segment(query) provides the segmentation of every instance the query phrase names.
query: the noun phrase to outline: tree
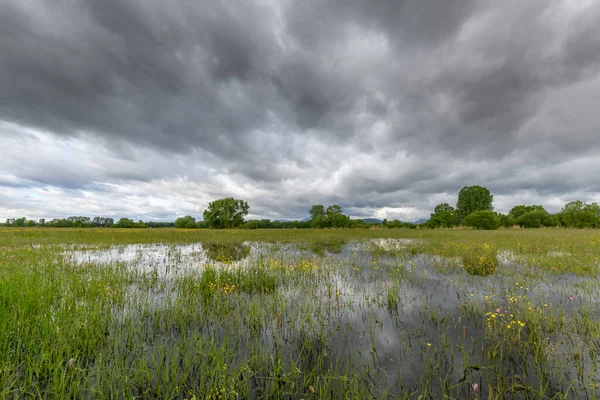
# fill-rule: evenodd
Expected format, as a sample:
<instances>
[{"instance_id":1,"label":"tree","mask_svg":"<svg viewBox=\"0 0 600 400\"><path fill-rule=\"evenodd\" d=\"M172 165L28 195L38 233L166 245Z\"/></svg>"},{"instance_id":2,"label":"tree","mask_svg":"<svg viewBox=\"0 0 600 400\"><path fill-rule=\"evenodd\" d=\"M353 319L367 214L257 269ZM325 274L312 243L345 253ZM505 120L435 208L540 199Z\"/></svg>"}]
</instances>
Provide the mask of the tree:
<instances>
[{"instance_id":1,"label":"tree","mask_svg":"<svg viewBox=\"0 0 600 400\"><path fill-rule=\"evenodd\" d=\"M310 220L310 227L315 229L322 228L326 228L330 226L330 222L328 218L324 215L318 215L316 216Z\"/></svg>"},{"instance_id":2,"label":"tree","mask_svg":"<svg viewBox=\"0 0 600 400\"><path fill-rule=\"evenodd\" d=\"M134 228L136 227L136 223L132 220L128 218L122 218L114 225L112 226L119 228Z\"/></svg>"},{"instance_id":3,"label":"tree","mask_svg":"<svg viewBox=\"0 0 600 400\"><path fill-rule=\"evenodd\" d=\"M313 220L320 216L324 217L325 215L325 207L322 205L313 205L309 211L309 213L311 216L311 220Z\"/></svg>"},{"instance_id":4,"label":"tree","mask_svg":"<svg viewBox=\"0 0 600 400\"><path fill-rule=\"evenodd\" d=\"M498 228L500 224L500 221L496 213L492 211L476 211L466 216L463 222L465 226L469 226L478 229L493 230Z\"/></svg>"},{"instance_id":5,"label":"tree","mask_svg":"<svg viewBox=\"0 0 600 400\"><path fill-rule=\"evenodd\" d=\"M509 228L514 226L515 224L515 222L513 218L509 215L502 214L498 214L499 221L501 226Z\"/></svg>"},{"instance_id":6,"label":"tree","mask_svg":"<svg viewBox=\"0 0 600 400\"><path fill-rule=\"evenodd\" d=\"M437 205L436 205L434 209L434 213L431 214L431 217L434 217L439 216L444 213L452 213L456 210L451 206L447 203L442 203Z\"/></svg>"},{"instance_id":7,"label":"tree","mask_svg":"<svg viewBox=\"0 0 600 400\"><path fill-rule=\"evenodd\" d=\"M325 212L330 227L335 227L340 228L348 227L350 224L350 220L348 216L344 215L341 206L337 205L328 206Z\"/></svg>"},{"instance_id":8,"label":"tree","mask_svg":"<svg viewBox=\"0 0 600 400\"><path fill-rule=\"evenodd\" d=\"M588 204L578 200L567 203L563 208L560 214L560 218L563 224L570 227L583 228L600 227L600 206L596 203Z\"/></svg>"},{"instance_id":9,"label":"tree","mask_svg":"<svg viewBox=\"0 0 600 400\"><path fill-rule=\"evenodd\" d=\"M175 228L179 228L180 229L185 228L189 229L198 227L196 221L194 217L188 215L188 216L177 218L174 223Z\"/></svg>"},{"instance_id":10,"label":"tree","mask_svg":"<svg viewBox=\"0 0 600 400\"><path fill-rule=\"evenodd\" d=\"M441 203L434 208L434 212L430 215L430 219L427 223L428 226L432 228L439 227L451 227L455 226L459 224L459 216L457 211L453 207L446 203Z\"/></svg>"},{"instance_id":11,"label":"tree","mask_svg":"<svg viewBox=\"0 0 600 400\"><path fill-rule=\"evenodd\" d=\"M560 220L557 214L548 214L544 222L544 226L549 227L558 227L561 225Z\"/></svg>"},{"instance_id":12,"label":"tree","mask_svg":"<svg viewBox=\"0 0 600 400\"><path fill-rule=\"evenodd\" d=\"M345 228L350 226L350 218L347 216L341 213L336 213L328 217L329 223L330 226L336 228Z\"/></svg>"},{"instance_id":13,"label":"tree","mask_svg":"<svg viewBox=\"0 0 600 400\"><path fill-rule=\"evenodd\" d=\"M309 211L311 216L310 223L310 227L315 228L329 228L327 227L342 228L349 227L351 224L350 218L343 214L342 206L336 205L331 205L326 208L322 205L313 205Z\"/></svg>"},{"instance_id":14,"label":"tree","mask_svg":"<svg viewBox=\"0 0 600 400\"><path fill-rule=\"evenodd\" d=\"M488 189L480 186L468 186L470 187L465 187L459 192L457 204L457 208L461 222L470 214L477 211L493 211L493 197Z\"/></svg>"},{"instance_id":15,"label":"tree","mask_svg":"<svg viewBox=\"0 0 600 400\"><path fill-rule=\"evenodd\" d=\"M537 210L541 210L545 211L545 209L540 205L518 205L516 206L515 206L510 210L509 215L513 220L517 220L519 217L528 212Z\"/></svg>"},{"instance_id":16,"label":"tree","mask_svg":"<svg viewBox=\"0 0 600 400\"><path fill-rule=\"evenodd\" d=\"M224 228L226 229L238 227L244 223L244 217L248 214L249 208L247 202L230 197L213 201L203 213L204 221L208 223L209 227L214 228Z\"/></svg>"},{"instance_id":17,"label":"tree","mask_svg":"<svg viewBox=\"0 0 600 400\"><path fill-rule=\"evenodd\" d=\"M15 219L13 225L16 227L25 227L27 222L27 219L24 217L20 218Z\"/></svg>"},{"instance_id":18,"label":"tree","mask_svg":"<svg viewBox=\"0 0 600 400\"><path fill-rule=\"evenodd\" d=\"M337 215L342 214L343 210L342 210L341 206L337 205L330 205L332 206L328 206L325 212L326 216L329 218L334 215Z\"/></svg>"}]
</instances>

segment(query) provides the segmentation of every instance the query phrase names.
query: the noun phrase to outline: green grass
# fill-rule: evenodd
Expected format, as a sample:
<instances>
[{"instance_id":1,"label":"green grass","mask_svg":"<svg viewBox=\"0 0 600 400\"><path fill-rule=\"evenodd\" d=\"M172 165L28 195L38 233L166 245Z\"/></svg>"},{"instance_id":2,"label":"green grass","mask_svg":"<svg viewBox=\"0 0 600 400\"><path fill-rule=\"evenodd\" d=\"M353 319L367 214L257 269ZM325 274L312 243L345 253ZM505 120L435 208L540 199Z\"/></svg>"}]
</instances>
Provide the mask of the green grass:
<instances>
[{"instance_id":1,"label":"green grass","mask_svg":"<svg viewBox=\"0 0 600 400\"><path fill-rule=\"evenodd\" d=\"M491 232L466 230L274 230L230 231L157 229L153 230L0 228L0 398L170 398L175 399L316 398L531 398L548 399L600 397L600 318L598 273L600 252L600 231L590 230L500 230ZM72 245L82 254L100 254L116 245L115 258L130 244L141 244L133 260L76 257ZM179 245L203 242L205 256L181 251ZM397 242L370 242L377 238L416 239ZM153 244L167 245L161 254Z\"/></svg>"}]
</instances>

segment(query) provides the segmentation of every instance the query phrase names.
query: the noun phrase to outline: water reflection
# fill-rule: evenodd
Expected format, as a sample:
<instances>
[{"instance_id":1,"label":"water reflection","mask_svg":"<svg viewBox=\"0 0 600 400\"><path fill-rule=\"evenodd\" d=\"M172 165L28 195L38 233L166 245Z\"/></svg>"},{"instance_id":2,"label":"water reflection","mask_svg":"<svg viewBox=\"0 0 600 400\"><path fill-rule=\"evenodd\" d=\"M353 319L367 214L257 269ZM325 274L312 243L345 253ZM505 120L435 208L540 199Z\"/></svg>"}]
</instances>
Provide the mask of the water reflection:
<instances>
[{"instance_id":1,"label":"water reflection","mask_svg":"<svg viewBox=\"0 0 600 400\"><path fill-rule=\"evenodd\" d=\"M206 253L206 255L210 260L219 262L230 263L234 261L240 261L249 255L251 247L243 243L237 244L233 243L204 242L202 245Z\"/></svg>"},{"instance_id":2,"label":"water reflection","mask_svg":"<svg viewBox=\"0 0 600 400\"><path fill-rule=\"evenodd\" d=\"M513 298L526 295L532 306L562 310L564 325L581 312L600 313L597 303L600 292L597 281L592 278L544 273L518 263L514 253L499 252L497 273L486 277L468 275L454 260L404 251L420 244L411 240L380 240L315 245L256 243L229 244L211 243L183 245L140 245L118 246L109 249L75 250L67 253L78 263L122 263L141 274L138 281L130 286L129 304L115 313L114 335L119 335L124 326L144 327L143 357L150 358L162 353L156 349L182 347L169 355L178 364L199 337L231 345L233 363L241 364L250 359L267 359L275 353L282 359L285 367L293 366L303 371L337 369L358 373L377 390L400 394L422 385L425 377L434 374L452 386L454 396L466 398L473 395L471 383L479 384L478 394L485 398L490 391L485 354L492 343L486 338L483 314L509 306ZM230 271L269 267L277 277L277 291L268 295L255 295L232 289L214 303L202 302L193 290L208 265ZM586 332L574 332L567 337L556 334L544 338L558 359L570 357L574 345L581 349L582 364L565 364L561 370L551 370L552 393L564 393L584 386L600 376L583 339ZM522 384L536 387L540 378L536 373L524 374L536 355L530 354L505 367L508 374L523 374ZM270 378L256 373L254 384L257 398ZM441 399L445 387L434 378L432 392ZM156 273L158 282L148 282L140 278L149 273ZM578 374L584 378L577 382L569 378ZM184 315L169 324L174 315ZM199 378L189 373L188 379ZM184 287L192 291L182 293Z\"/></svg>"}]
</instances>

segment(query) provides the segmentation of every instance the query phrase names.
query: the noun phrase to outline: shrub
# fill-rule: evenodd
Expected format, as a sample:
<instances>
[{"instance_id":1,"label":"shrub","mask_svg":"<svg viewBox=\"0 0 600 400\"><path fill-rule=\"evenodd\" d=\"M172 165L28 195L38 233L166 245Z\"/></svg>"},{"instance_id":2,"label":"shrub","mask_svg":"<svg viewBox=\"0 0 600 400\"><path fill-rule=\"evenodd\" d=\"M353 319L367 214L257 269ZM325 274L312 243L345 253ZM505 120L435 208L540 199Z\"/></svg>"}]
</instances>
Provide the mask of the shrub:
<instances>
[{"instance_id":1,"label":"shrub","mask_svg":"<svg viewBox=\"0 0 600 400\"><path fill-rule=\"evenodd\" d=\"M465 219L463 224L477 229L493 230L498 228L500 224L497 214L491 211L477 211L468 215Z\"/></svg>"},{"instance_id":2,"label":"shrub","mask_svg":"<svg viewBox=\"0 0 600 400\"><path fill-rule=\"evenodd\" d=\"M544 225L545 226L545 222L548 217L548 213L544 210L535 210L524 213L516 220L517 224L525 228L538 228Z\"/></svg>"},{"instance_id":3,"label":"shrub","mask_svg":"<svg viewBox=\"0 0 600 400\"><path fill-rule=\"evenodd\" d=\"M260 267L248 269L238 269L234 271L223 270L219 270L213 266L207 266L201 276L197 279L186 281L188 292L197 293L204 299L205 303L210 303L215 295L228 295L233 292L242 292L250 294L257 293L273 293L277 286L277 280L274 272L268 270L264 267Z\"/></svg>"},{"instance_id":4,"label":"shrub","mask_svg":"<svg viewBox=\"0 0 600 400\"><path fill-rule=\"evenodd\" d=\"M469 274L473 275L486 276L492 274L496 271L498 263L495 250L477 248L470 252L465 253L462 257L462 266Z\"/></svg>"},{"instance_id":5,"label":"shrub","mask_svg":"<svg viewBox=\"0 0 600 400\"><path fill-rule=\"evenodd\" d=\"M461 265L468 273L472 275L486 276L496 272L498 265L496 248L486 243L473 243L462 248L460 252Z\"/></svg>"},{"instance_id":6,"label":"shrub","mask_svg":"<svg viewBox=\"0 0 600 400\"><path fill-rule=\"evenodd\" d=\"M186 217L181 217L176 219L174 223L175 227L180 229L182 228L191 229L198 228L198 226L194 217L190 216L184 216Z\"/></svg>"}]
</instances>

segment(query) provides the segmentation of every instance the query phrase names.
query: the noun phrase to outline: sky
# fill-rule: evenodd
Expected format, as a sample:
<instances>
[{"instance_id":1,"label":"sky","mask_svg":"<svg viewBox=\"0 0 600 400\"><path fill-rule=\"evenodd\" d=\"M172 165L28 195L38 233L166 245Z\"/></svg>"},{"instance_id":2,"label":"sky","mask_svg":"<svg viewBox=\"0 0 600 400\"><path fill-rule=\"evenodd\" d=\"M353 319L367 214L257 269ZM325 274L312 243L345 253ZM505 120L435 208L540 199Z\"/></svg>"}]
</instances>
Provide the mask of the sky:
<instances>
[{"instance_id":1,"label":"sky","mask_svg":"<svg viewBox=\"0 0 600 400\"><path fill-rule=\"evenodd\" d=\"M186 0L1 0L0 7L0 220L11 217L50 218L78 215L168 221L188 214L200 219L209 202L224 197L241 198L250 204L249 218L303 219L313 204L339 204L348 215L412 221L428 217L435 205L444 202L454 205L463 186L483 185L493 192L495 211L506 212L516 204L540 204L555 213L571 200L600 202L600 2L589 0L301 0L190 1Z\"/></svg>"}]
</instances>

